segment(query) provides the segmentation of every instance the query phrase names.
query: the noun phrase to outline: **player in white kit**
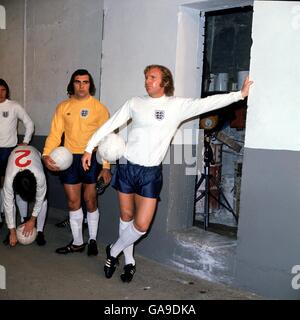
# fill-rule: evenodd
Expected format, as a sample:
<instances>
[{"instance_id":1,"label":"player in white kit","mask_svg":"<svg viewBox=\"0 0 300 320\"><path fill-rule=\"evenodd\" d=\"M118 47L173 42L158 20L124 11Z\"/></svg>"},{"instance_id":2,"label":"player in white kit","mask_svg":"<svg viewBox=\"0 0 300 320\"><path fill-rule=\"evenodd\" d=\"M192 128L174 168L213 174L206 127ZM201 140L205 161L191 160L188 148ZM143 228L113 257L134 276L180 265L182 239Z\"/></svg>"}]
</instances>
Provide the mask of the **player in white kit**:
<instances>
[{"instance_id":1,"label":"player in white kit","mask_svg":"<svg viewBox=\"0 0 300 320\"><path fill-rule=\"evenodd\" d=\"M46 243L43 231L46 217L47 207L46 193L47 189L46 180L43 167L41 160L41 154L34 146L22 145L13 149L9 157L4 182L3 192L4 202L4 209L7 226L9 230L9 237L6 241L6 244L10 244L10 246L15 246L17 243L16 230L16 209L15 200L19 197L18 206L20 213L23 218L27 216L28 206L28 202L34 202L32 213L30 218L26 222L22 233L26 236L32 233L33 228L37 225L37 229L38 233L36 241L38 245L43 245Z\"/></svg>"},{"instance_id":2,"label":"player in white kit","mask_svg":"<svg viewBox=\"0 0 300 320\"><path fill-rule=\"evenodd\" d=\"M18 140L18 136L17 125L19 120L22 121L25 128L25 132L23 140L21 144L26 145L30 142L32 135L34 131L34 125L32 121L27 113L24 108L15 101L10 100L10 90L8 85L4 79L0 79L0 124L1 122L0 131L0 229L3 224L2 218L3 208L3 187L5 172L7 164L8 158L11 152L17 144Z\"/></svg>"},{"instance_id":3,"label":"player in white kit","mask_svg":"<svg viewBox=\"0 0 300 320\"><path fill-rule=\"evenodd\" d=\"M127 161L118 165L113 177L111 185L118 191L120 210L119 237L113 244L106 247L107 260L104 268L105 276L110 279L116 268L119 253L123 252L125 257L124 271L121 276L122 281L127 282L131 281L136 270L133 248L134 243L147 232L154 216L160 191L162 186L162 162L166 154L171 141L178 127L183 121L207 112L221 108L245 98L248 94L252 81L246 79L241 91L224 94L220 94L201 99L182 98L173 96L174 88L172 75L169 69L160 65L150 65L144 69L145 81L145 86L148 96L135 97L127 101L103 126L97 130L89 141L82 159L82 164L85 170L89 169L92 151L105 136L121 126L131 119L131 125L128 135L127 145L124 157Z\"/></svg>"}]
</instances>

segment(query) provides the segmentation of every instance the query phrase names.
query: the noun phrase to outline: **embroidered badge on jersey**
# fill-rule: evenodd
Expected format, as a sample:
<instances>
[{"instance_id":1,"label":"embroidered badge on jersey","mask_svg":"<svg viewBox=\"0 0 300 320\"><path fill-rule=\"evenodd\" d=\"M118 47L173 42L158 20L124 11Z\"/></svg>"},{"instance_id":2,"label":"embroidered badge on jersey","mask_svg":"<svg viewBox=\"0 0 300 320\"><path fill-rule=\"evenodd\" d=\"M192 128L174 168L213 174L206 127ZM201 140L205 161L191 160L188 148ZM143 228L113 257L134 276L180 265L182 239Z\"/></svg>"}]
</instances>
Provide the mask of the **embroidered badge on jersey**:
<instances>
[{"instance_id":1,"label":"embroidered badge on jersey","mask_svg":"<svg viewBox=\"0 0 300 320\"><path fill-rule=\"evenodd\" d=\"M7 118L9 115L9 111L3 111L2 114L4 118Z\"/></svg>"},{"instance_id":2,"label":"embroidered badge on jersey","mask_svg":"<svg viewBox=\"0 0 300 320\"><path fill-rule=\"evenodd\" d=\"M89 110L87 109L82 109L80 112L81 117L83 118L87 118L89 113Z\"/></svg>"},{"instance_id":3,"label":"embroidered badge on jersey","mask_svg":"<svg viewBox=\"0 0 300 320\"><path fill-rule=\"evenodd\" d=\"M163 110L155 110L155 118L158 120L163 120L165 116L165 111Z\"/></svg>"}]
</instances>

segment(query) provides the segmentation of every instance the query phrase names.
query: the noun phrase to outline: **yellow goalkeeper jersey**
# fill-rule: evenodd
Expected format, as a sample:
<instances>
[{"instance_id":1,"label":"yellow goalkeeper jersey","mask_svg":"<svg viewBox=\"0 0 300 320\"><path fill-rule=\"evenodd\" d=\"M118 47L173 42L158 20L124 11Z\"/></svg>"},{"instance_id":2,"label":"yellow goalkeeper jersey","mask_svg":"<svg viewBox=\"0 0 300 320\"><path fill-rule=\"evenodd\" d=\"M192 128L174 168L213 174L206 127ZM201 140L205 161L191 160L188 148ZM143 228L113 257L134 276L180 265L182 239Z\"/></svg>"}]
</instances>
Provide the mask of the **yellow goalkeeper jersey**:
<instances>
[{"instance_id":1,"label":"yellow goalkeeper jersey","mask_svg":"<svg viewBox=\"0 0 300 320\"><path fill-rule=\"evenodd\" d=\"M87 143L95 131L105 123L109 118L109 113L105 106L98 100L91 96L88 99L80 100L73 97L60 103L57 107L53 118L51 124L50 132L46 140L43 155L49 155L54 148L58 147L61 143L62 136L64 133L64 145L72 154L83 154L86 147ZM104 165L104 167L109 167L109 165Z\"/></svg>"}]
</instances>

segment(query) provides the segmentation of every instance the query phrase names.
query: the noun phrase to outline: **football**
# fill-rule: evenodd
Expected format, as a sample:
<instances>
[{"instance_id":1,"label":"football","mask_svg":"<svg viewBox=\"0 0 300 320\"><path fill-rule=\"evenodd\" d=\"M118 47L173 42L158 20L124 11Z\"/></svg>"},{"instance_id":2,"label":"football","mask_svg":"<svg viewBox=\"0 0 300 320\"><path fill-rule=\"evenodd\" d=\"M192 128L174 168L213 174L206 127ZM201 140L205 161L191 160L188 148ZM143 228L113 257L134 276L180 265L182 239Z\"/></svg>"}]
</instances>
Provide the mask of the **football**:
<instances>
[{"instance_id":1,"label":"football","mask_svg":"<svg viewBox=\"0 0 300 320\"><path fill-rule=\"evenodd\" d=\"M33 228L33 230L32 234L26 237L22 234L24 226L26 225L22 224L18 226L16 230L17 239L19 243L24 245L28 245L34 242L37 236L37 229L35 228Z\"/></svg>"},{"instance_id":2,"label":"football","mask_svg":"<svg viewBox=\"0 0 300 320\"><path fill-rule=\"evenodd\" d=\"M73 161L73 156L71 152L66 148L62 146L55 148L50 154L49 156L53 159L61 171L68 169L71 165Z\"/></svg>"},{"instance_id":3,"label":"football","mask_svg":"<svg viewBox=\"0 0 300 320\"><path fill-rule=\"evenodd\" d=\"M109 134L101 140L98 146L97 154L96 155L98 161L98 163L101 158L101 160L105 160L109 162L113 162L117 160L123 156L125 152L126 148L126 144L124 140L120 135L114 133L110 133L112 134Z\"/></svg>"}]
</instances>

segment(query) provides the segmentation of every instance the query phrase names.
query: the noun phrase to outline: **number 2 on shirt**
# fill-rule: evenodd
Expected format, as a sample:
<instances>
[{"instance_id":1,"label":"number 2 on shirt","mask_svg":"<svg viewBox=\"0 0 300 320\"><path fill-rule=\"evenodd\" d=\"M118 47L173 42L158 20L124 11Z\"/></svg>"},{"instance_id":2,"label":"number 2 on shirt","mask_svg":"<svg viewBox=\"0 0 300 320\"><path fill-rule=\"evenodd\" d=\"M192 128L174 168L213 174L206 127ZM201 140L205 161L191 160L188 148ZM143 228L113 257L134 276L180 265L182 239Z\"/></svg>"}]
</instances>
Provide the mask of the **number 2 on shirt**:
<instances>
[{"instance_id":1,"label":"number 2 on shirt","mask_svg":"<svg viewBox=\"0 0 300 320\"><path fill-rule=\"evenodd\" d=\"M30 165L32 161L25 158L28 157L30 155L31 151L29 150L18 150L14 153L20 153L20 155L15 159L15 163L17 167L23 168L28 166ZM22 160L23 158L23 162ZM25 163L24 161L25 159Z\"/></svg>"}]
</instances>

